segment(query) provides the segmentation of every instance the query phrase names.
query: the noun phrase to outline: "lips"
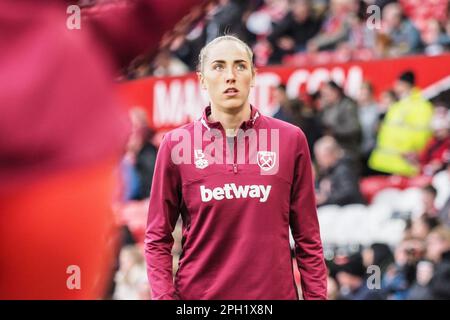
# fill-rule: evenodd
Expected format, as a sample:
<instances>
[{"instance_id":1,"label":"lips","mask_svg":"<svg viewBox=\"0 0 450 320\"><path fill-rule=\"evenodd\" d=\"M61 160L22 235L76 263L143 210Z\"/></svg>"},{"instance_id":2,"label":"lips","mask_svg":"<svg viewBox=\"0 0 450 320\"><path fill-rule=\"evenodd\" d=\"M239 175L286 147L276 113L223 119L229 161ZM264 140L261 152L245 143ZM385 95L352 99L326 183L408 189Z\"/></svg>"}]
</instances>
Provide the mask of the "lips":
<instances>
[{"instance_id":1,"label":"lips","mask_svg":"<svg viewBox=\"0 0 450 320\"><path fill-rule=\"evenodd\" d=\"M238 94L239 92L239 90L233 87L229 87L231 88L227 88L223 93L227 96L234 96Z\"/></svg>"}]
</instances>

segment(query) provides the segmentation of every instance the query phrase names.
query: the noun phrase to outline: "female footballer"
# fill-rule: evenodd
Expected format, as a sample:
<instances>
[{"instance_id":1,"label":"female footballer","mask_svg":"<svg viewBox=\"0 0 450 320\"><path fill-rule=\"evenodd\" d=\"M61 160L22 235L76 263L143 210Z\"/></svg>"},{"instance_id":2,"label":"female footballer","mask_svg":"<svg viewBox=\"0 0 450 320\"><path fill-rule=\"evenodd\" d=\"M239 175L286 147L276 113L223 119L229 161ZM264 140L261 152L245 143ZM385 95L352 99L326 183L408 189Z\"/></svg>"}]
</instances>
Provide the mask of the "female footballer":
<instances>
[{"instance_id":1,"label":"female footballer","mask_svg":"<svg viewBox=\"0 0 450 320\"><path fill-rule=\"evenodd\" d=\"M306 138L301 129L282 121L262 115L249 101L249 92L255 81L255 70L252 51L244 42L233 36L227 35L216 38L200 51L198 75L201 87L208 92L210 100L200 119L166 134L162 142L157 158L150 200L145 245L147 268L153 299L247 300L252 299L272 300L277 299L295 300L299 298L294 279L289 234L290 226L295 244L295 256L301 277L303 299L325 299L327 270L324 261L315 201L310 157ZM172 233L180 214L183 222L182 252L175 280L172 275Z\"/></svg>"}]
</instances>

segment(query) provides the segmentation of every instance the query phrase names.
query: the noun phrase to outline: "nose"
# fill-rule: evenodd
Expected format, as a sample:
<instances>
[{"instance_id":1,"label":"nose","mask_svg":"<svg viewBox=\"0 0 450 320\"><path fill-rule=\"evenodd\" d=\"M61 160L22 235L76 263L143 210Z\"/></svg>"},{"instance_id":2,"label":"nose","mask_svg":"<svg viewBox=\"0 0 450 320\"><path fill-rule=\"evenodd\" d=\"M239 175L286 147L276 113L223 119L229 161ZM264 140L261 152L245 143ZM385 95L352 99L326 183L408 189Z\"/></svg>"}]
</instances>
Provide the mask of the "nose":
<instances>
[{"instance_id":1,"label":"nose","mask_svg":"<svg viewBox=\"0 0 450 320\"><path fill-rule=\"evenodd\" d=\"M229 83L233 83L235 80L235 75L233 67L231 67L227 68L227 69L225 77L226 75L226 82Z\"/></svg>"}]
</instances>

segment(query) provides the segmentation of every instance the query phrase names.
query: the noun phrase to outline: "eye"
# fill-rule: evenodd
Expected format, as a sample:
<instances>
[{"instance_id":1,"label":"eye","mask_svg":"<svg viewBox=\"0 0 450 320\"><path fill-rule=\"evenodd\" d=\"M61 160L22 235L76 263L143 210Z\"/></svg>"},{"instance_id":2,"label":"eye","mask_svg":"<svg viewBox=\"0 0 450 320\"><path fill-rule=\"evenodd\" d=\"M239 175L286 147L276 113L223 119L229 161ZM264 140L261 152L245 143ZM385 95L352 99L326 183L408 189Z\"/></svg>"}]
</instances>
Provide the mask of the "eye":
<instances>
[{"instance_id":1,"label":"eye","mask_svg":"<svg viewBox=\"0 0 450 320\"><path fill-rule=\"evenodd\" d=\"M245 70L246 69L246 65L244 63L240 63L237 65L237 69L240 71Z\"/></svg>"},{"instance_id":2,"label":"eye","mask_svg":"<svg viewBox=\"0 0 450 320\"><path fill-rule=\"evenodd\" d=\"M223 65L221 64L215 64L213 67L214 70L219 71L223 70Z\"/></svg>"}]
</instances>

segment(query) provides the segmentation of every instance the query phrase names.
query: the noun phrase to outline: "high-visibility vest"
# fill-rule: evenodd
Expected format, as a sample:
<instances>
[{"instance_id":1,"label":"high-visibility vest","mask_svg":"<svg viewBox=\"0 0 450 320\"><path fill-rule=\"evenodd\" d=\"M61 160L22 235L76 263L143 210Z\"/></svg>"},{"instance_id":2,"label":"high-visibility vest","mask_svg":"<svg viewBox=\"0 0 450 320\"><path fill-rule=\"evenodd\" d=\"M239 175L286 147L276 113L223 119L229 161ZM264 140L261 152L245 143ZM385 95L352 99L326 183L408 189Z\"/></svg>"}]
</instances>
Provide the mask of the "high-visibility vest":
<instances>
[{"instance_id":1,"label":"high-visibility vest","mask_svg":"<svg viewBox=\"0 0 450 320\"><path fill-rule=\"evenodd\" d=\"M418 89L413 89L409 96L395 103L390 107L380 128L377 139L377 145L371 155L368 162L369 167L378 171L406 176L413 176L419 174L419 166L407 161L403 155L412 152L418 153L423 149L431 137L432 133L430 126L433 110L431 103L424 99Z\"/></svg>"}]
</instances>

